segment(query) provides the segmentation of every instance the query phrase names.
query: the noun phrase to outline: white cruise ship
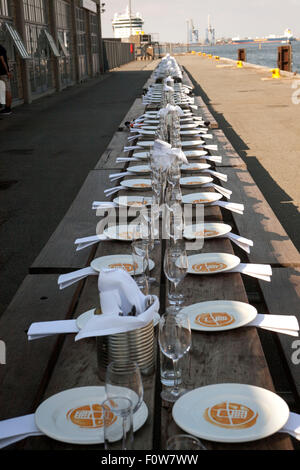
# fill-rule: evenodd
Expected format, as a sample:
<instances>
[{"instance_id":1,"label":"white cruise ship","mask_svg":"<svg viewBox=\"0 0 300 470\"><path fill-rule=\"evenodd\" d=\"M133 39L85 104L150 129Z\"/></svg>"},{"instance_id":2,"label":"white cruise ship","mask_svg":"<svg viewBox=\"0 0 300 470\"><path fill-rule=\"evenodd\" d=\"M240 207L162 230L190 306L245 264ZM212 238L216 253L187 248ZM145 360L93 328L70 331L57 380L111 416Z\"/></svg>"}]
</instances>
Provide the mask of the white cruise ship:
<instances>
[{"instance_id":1,"label":"white cruise ship","mask_svg":"<svg viewBox=\"0 0 300 470\"><path fill-rule=\"evenodd\" d=\"M112 24L113 29L115 38L128 38L132 35L140 34L143 30L144 21L141 17L139 13L131 14L129 6L127 6L126 13L122 14L115 13L114 18Z\"/></svg>"}]
</instances>

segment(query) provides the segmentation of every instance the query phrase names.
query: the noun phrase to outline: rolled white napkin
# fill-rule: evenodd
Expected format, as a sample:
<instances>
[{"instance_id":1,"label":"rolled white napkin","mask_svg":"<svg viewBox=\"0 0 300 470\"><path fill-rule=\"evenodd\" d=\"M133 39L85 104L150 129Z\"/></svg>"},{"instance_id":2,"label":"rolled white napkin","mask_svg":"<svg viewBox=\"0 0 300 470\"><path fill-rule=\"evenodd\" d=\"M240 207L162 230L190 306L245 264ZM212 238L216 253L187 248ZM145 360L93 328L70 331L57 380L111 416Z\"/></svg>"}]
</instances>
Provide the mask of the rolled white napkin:
<instances>
[{"instance_id":1,"label":"rolled white napkin","mask_svg":"<svg viewBox=\"0 0 300 470\"><path fill-rule=\"evenodd\" d=\"M115 186L117 187L110 188L106 190L104 190L104 192L106 196L107 197L108 197L117 192L123 189L126 189L122 186Z\"/></svg>"},{"instance_id":2,"label":"rolled white napkin","mask_svg":"<svg viewBox=\"0 0 300 470\"><path fill-rule=\"evenodd\" d=\"M76 320L58 320L60 321L37 322L33 323L28 330L27 335L29 341L46 337L59 334L78 333L79 329L77 325Z\"/></svg>"},{"instance_id":3,"label":"rolled white napkin","mask_svg":"<svg viewBox=\"0 0 300 470\"><path fill-rule=\"evenodd\" d=\"M201 186L201 187L205 188L206 187L212 187L218 192L228 199L230 199L232 192L232 191L222 187L213 183L207 183Z\"/></svg>"},{"instance_id":4,"label":"rolled white napkin","mask_svg":"<svg viewBox=\"0 0 300 470\"><path fill-rule=\"evenodd\" d=\"M117 163L125 162L136 161L141 161L137 158L131 157L127 158L129 157L117 157L116 160Z\"/></svg>"},{"instance_id":5,"label":"rolled white napkin","mask_svg":"<svg viewBox=\"0 0 300 470\"><path fill-rule=\"evenodd\" d=\"M111 239L104 234L100 234L98 235L97 235L86 237L76 239L74 243L76 246L76 251L79 251L93 245L98 243L101 241L107 241Z\"/></svg>"},{"instance_id":6,"label":"rolled white napkin","mask_svg":"<svg viewBox=\"0 0 300 470\"><path fill-rule=\"evenodd\" d=\"M222 181L227 182L228 180L228 176L219 172L213 171L215 170L205 169L207 170L203 170L203 171L208 173L212 175Z\"/></svg>"},{"instance_id":7,"label":"rolled white napkin","mask_svg":"<svg viewBox=\"0 0 300 470\"><path fill-rule=\"evenodd\" d=\"M243 215L244 211L244 206L243 204L227 202L225 201L216 201L206 205L209 206L218 206L226 209L239 214L242 215Z\"/></svg>"},{"instance_id":8,"label":"rolled white napkin","mask_svg":"<svg viewBox=\"0 0 300 470\"><path fill-rule=\"evenodd\" d=\"M238 266L232 269L227 271L229 273L233 273L237 272L245 275L270 282L271 280L272 270L270 265L257 264L241 263Z\"/></svg>"},{"instance_id":9,"label":"rolled white napkin","mask_svg":"<svg viewBox=\"0 0 300 470\"><path fill-rule=\"evenodd\" d=\"M145 326L149 324L159 309L159 299L155 296L145 296L141 291L132 277L125 271L121 269L109 269L100 271L98 281L98 287L100 294L100 302L102 314L93 316L83 327L75 337L75 342L83 338L115 334L134 330ZM131 310L134 305L136 309L136 316L129 316L127 315ZM154 302L148 307L149 301ZM123 316L118 315L122 312Z\"/></svg>"},{"instance_id":10,"label":"rolled white napkin","mask_svg":"<svg viewBox=\"0 0 300 470\"><path fill-rule=\"evenodd\" d=\"M116 203L107 201L101 202L103 201L93 201L92 205L92 209L106 209L115 208L119 206Z\"/></svg>"},{"instance_id":11,"label":"rolled white napkin","mask_svg":"<svg viewBox=\"0 0 300 470\"><path fill-rule=\"evenodd\" d=\"M131 150L140 149L140 147L138 146L124 146L124 152L130 152Z\"/></svg>"},{"instance_id":12,"label":"rolled white napkin","mask_svg":"<svg viewBox=\"0 0 300 470\"><path fill-rule=\"evenodd\" d=\"M217 163L221 163L222 161L222 156L210 156L206 155L206 156L201 157L209 161L212 161Z\"/></svg>"},{"instance_id":13,"label":"rolled white napkin","mask_svg":"<svg viewBox=\"0 0 300 470\"><path fill-rule=\"evenodd\" d=\"M254 326L279 333L285 334L293 336L299 336L299 324L297 319L295 316L285 315L258 314L257 314L254 320L247 324L247 326Z\"/></svg>"},{"instance_id":14,"label":"rolled white napkin","mask_svg":"<svg viewBox=\"0 0 300 470\"><path fill-rule=\"evenodd\" d=\"M35 423L35 414L29 414L19 417L0 421L0 448L3 448L9 445L31 436L44 435L37 427ZM300 440L300 415L290 411L288 420L286 423L278 432L286 433L298 440Z\"/></svg>"},{"instance_id":15,"label":"rolled white napkin","mask_svg":"<svg viewBox=\"0 0 300 470\"><path fill-rule=\"evenodd\" d=\"M43 434L37 427L35 423L35 418L34 414L30 414L19 417L0 421L0 449L5 447L21 440L27 437L32 436L42 435Z\"/></svg>"},{"instance_id":16,"label":"rolled white napkin","mask_svg":"<svg viewBox=\"0 0 300 470\"><path fill-rule=\"evenodd\" d=\"M90 275L96 275L100 274L91 267L88 267L65 274L59 276L58 280L58 284L60 289L63 289L85 278Z\"/></svg>"},{"instance_id":17,"label":"rolled white napkin","mask_svg":"<svg viewBox=\"0 0 300 470\"><path fill-rule=\"evenodd\" d=\"M128 171L124 172L123 172L111 174L110 173L109 178L112 182L113 181L120 179L125 176L127 176L134 175L135 173Z\"/></svg>"},{"instance_id":18,"label":"rolled white napkin","mask_svg":"<svg viewBox=\"0 0 300 470\"><path fill-rule=\"evenodd\" d=\"M227 233L229 234L224 235L224 238L228 238L229 239L238 246L242 249L248 253L250 253L250 247L253 246L253 241L240 236L235 234L231 232Z\"/></svg>"}]
</instances>

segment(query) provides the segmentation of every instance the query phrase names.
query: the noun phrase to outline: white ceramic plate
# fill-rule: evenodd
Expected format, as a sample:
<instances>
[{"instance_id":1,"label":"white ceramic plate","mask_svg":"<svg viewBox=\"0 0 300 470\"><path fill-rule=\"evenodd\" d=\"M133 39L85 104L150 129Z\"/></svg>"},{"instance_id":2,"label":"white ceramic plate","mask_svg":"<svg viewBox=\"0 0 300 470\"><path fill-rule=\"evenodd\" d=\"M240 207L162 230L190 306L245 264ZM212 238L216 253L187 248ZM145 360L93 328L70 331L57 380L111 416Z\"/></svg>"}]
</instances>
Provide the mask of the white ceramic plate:
<instances>
[{"instance_id":1,"label":"white ceramic plate","mask_svg":"<svg viewBox=\"0 0 300 470\"><path fill-rule=\"evenodd\" d=\"M208 153L207 151L203 150L185 150L184 153L187 158L205 157Z\"/></svg>"},{"instance_id":2,"label":"white ceramic plate","mask_svg":"<svg viewBox=\"0 0 300 470\"><path fill-rule=\"evenodd\" d=\"M82 387L66 390L50 397L41 404L37 409L35 413L35 419L36 425L43 433L49 437L59 441L75 444L99 444L104 442L103 423L103 417L101 404L106 398L105 387L97 386L92 387ZM136 431L143 426L147 419L148 415L148 410L144 401L141 406L133 416L133 429ZM112 414L112 419L117 418Z\"/></svg>"},{"instance_id":3,"label":"white ceramic plate","mask_svg":"<svg viewBox=\"0 0 300 470\"><path fill-rule=\"evenodd\" d=\"M91 263L91 267L96 271L100 272L103 269L125 269L129 274L133 276L134 274L133 260L131 255L117 254L119 255L110 255L94 259ZM155 266L153 261L149 258L149 270L151 271ZM136 272L136 274L141 274L143 271L142 263Z\"/></svg>"},{"instance_id":4,"label":"white ceramic plate","mask_svg":"<svg viewBox=\"0 0 300 470\"><path fill-rule=\"evenodd\" d=\"M120 206L128 207L132 207L136 208L143 207L151 205L152 201L152 197L146 197L140 196L136 195L138 196L119 196L112 201Z\"/></svg>"},{"instance_id":5,"label":"white ceramic plate","mask_svg":"<svg viewBox=\"0 0 300 470\"><path fill-rule=\"evenodd\" d=\"M196 204L207 204L218 201L223 197L220 193L208 192L202 192L200 193L193 193L187 194L182 196L182 201L183 203Z\"/></svg>"},{"instance_id":6,"label":"white ceramic plate","mask_svg":"<svg viewBox=\"0 0 300 470\"><path fill-rule=\"evenodd\" d=\"M139 165L135 166L131 166L127 168L127 171L133 172L139 174L146 174L151 172L151 169L149 165Z\"/></svg>"},{"instance_id":7,"label":"white ceramic plate","mask_svg":"<svg viewBox=\"0 0 300 470\"><path fill-rule=\"evenodd\" d=\"M188 239L202 238L207 239L221 237L228 233L232 230L232 227L229 225L221 223L211 223L208 222L200 224L194 224L184 227L184 237Z\"/></svg>"},{"instance_id":8,"label":"white ceramic plate","mask_svg":"<svg viewBox=\"0 0 300 470\"><path fill-rule=\"evenodd\" d=\"M188 273L201 275L214 274L227 271L234 268L240 264L240 259L234 255L229 254L225 253L204 253L202 254L197 254L188 256Z\"/></svg>"},{"instance_id":9,"label":"white ceramic plate","mask_svg":"<svg viewBox=\"0 0 300 470\"><path fill-rule=\"evenodd\" d=\"M181 141L181 146L184 147L203 146L202 145L206 143L203 140L199 139L200 140L185 141Z\"/></svg>"},{"instance_id":10,"label":"white ceramic plate","mask_svg":"<svg viewBox=\"0 0 300 470\"><path fill-rule=\"evenodd\" d=\"M193 330L210 332L231 330L240 327L244 326L253 321L257 314L256 308L246 303L235 301L217 300L219 301L213 301L197 303L183 308L181 311L185 313L189 316L191 328Z\"/></svg>"},{"instance_id":11,"label":"white ceramic plate","mask_svg":"<svg viewBox=\"0 0 300 470\"><path fill-rule=\"evenodd\" d=\"M180 168L182 172L192 172L203 171L210 168L211 166L210 164L204 163L191 163L187 164L183 164Z\"/></svg>"},{"instance_id":12,"label":"white ceramic plate","mask_svg":"<svg viewBox=\"0 0 300 470\"><path fill-rule=\"evenodd\" d=\"M185 394L175 402L172 412L173 417L178 426L189 434L211 441L232 443L237 442L249 442L264 438L277 432L285 425L289 416L289 407L278 395L259 387L242 384L228 384L215 384L199 388Z\"/></svg>"},{"instance_id":13,"label":"white ceramic plate","mask_svg":"<svg viewBox=\"0 0 300 470\"><path fill-rule=\"evenodd\" d=\"M125 180L121 181L120 185L125 187L128 188L136 190L148 190L152 188L152 183L150 179L132 179L130 180Z\"/></svg>"},{"instance_id":14,"label":"white ceramic plate","mask_svg":"<svg viewBox=\"0 0 300 470\"><path fill-rule=\"evenodd\" d=\"M204 176L197 176L193 177L186 177L180 178L180 185L184 187L195 187L212 182L213 180L213 178Z\"/></svg>"},{"instance_id":15,"label":"white ceramic plate","mask_svg":"<svg viewBox=\"0 0 300 470\"><path fill-rule=\"evenodd\" d=\"M81 330L86 324L94 315L95 309L92 309L82 314L76 319L76 323L77 327ZM155 313L153 318L154 326L154 327L159 323L160 319L160 315L157 313Z\"/></svg>"}]
</instances>

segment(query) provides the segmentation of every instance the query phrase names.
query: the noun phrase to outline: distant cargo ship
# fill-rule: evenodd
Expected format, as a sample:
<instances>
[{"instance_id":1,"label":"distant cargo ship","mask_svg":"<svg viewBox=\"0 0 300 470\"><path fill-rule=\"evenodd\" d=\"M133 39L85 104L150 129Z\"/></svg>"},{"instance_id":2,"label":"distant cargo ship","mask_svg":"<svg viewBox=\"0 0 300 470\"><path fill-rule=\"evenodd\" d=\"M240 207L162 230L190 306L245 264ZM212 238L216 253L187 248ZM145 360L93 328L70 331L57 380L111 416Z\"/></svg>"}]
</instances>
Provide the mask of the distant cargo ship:
<instances>
[{"instance_id":1,"label":"distant cargo ship","mask_svg":"<svg viewBox=\"0 0 300 470\"><path fill-rule=\"evenodd\" d=\"M238 37L232 38L232 44L242 44L263 43L288 43L295 40L292 33L290 29L286 29L283 36L270 35L266 37L262 38L247 38L241 39Z\"/></svg>"},{"instance_id":2,"label":"distant cargo ship","mask_svg":"<svg viewBox=\"0 0 300 470\"><path fill-rule=\"evenodd\" d=\"M128 38L132 35L141 34L143 30L144 21L139 13L131 14L131 6L127 6L126 13L122 14L115 13L114 18L112 24L113 29L115 38ZM131 5L131 3L128 4Z\"/></svg>"}]
</instances>

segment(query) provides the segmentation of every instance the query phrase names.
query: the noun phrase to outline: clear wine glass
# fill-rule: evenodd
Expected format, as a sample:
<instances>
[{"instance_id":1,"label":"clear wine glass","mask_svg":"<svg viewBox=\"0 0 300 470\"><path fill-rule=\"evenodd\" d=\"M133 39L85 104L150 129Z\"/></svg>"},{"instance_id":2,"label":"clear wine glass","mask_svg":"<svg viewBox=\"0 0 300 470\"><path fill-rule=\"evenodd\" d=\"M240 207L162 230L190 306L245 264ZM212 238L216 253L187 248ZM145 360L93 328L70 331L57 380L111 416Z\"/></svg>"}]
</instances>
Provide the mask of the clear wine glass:
<instances>
[{"instance_id":1,"label":"clear wine glass","mask_svg":"<svg viewBox=\"0 0 300 470\"><path fill-rule=\"evenodd\" d=\"M179 306L183 299L177 292L177 288L179 284L185 277L187 273L188 265L188 260L185 248L185 244L183 240L177 240L174 242L170 242L166 249L164 259L164 272L167 278L172 286L172 294L169 289L168 295L170 303L174 303L175 306Z\"/></svg>"},{"instance_id":2,"label":"clear wine glass","mask_svg":"<svg viewBox=\"0 0 300 470\"><path fill-rule=\"evenodd\" d=\"M108 366L106 372L106 377L105 388L107 399L109 399L118 396L128 398L132 403L132 413L134 414L140 407L143 401L143 384L139 368L136 362L130 361L125 359L123 360L113 361Z\"/></svg>"},{"instance_id":3,"label":"clear wine glass","mask_svg":"<svg viewBox=\"0 0 300 470\"><path fill-rule=\"evenodd\" d=\"M159 345L162 353L173 361L174 375L174 387L168 390L163 390L161 394L162 399L167 401L174 402L187 391L179 387L176 370L178 360L183 357L183 355L189 351L191 346L191 330L189 318L186 314L180 312L176 314L165 314L161 317L159 325Z\"/></svg>"}]
</instances>

